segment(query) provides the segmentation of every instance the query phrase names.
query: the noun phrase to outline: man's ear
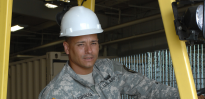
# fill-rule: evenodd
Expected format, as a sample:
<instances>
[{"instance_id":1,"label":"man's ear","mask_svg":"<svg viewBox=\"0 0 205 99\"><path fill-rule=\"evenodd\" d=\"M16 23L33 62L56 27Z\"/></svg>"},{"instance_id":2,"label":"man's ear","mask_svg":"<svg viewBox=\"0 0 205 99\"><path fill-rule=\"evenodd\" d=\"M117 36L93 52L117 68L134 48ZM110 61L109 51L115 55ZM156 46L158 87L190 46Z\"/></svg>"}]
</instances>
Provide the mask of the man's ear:
<instances>
[{"instance_id":1,"label":"man's ear","mask_svg":"<svg viewBox=\"0 0 205 99\"><path fill-rule=\"evenodd\" d=\"M69 46L68 42L64 41L63 44L65 53L68 54L69 54Z\"/></svg>"}]
</instances>

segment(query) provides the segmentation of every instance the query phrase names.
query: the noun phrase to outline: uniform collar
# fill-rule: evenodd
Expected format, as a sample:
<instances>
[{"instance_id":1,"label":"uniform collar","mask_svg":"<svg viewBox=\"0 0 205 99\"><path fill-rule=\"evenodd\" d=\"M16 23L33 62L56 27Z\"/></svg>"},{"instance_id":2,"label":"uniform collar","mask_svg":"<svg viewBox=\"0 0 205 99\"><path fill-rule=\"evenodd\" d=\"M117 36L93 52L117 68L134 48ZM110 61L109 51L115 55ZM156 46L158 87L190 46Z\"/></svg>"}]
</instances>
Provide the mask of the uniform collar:
<instances>
[{"instance_id":1,"label":"uniform collar","mask_svg":"<svg viewBox=\"0 0 205 99\"><path fill-rule=\"evenodd\" d=\"M67 62L66 65L66 67L70 76L77 82L81 83L82 85L90 87L94 85L84 80L76 74L73 70L69 65L69 62Z\"/></svg>"},{"instance_id":2,"label":"uniform collar","mask_svg":"<svg viewBox=\"0 0 205 99\"><path fill-rule=\"evenodd\" d=\"M113 77L113 73L109 70L111 70L111 65L113 64L109 61L107 60L109 59L98 59L95 63L93 67L93 75L94 83L97 84L103 80L109 79L112 75ZM75 80L85 86L91 87L92 86L94 85L84 80L76 74L73 70L69 65L69 62L67 62L66 65L66 67L70 76ZM110 73L112 74L109 74Z\"/></svg>"}]
</instances>

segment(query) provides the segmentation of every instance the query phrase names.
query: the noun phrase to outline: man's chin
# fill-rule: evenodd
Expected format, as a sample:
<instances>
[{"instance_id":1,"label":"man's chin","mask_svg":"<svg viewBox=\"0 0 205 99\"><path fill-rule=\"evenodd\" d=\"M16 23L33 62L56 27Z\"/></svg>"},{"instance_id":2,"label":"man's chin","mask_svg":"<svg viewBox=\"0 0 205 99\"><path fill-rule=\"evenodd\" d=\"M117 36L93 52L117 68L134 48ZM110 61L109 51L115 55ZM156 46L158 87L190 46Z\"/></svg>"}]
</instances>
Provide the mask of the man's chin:
<instances>
[{"instance_id":1,"label":"man's chin","mask_svg":"<svg viewBox=\"0 0 205 99\"><path fill-rule=\"evenodd\" d=\"M94 59L91 61L84 61L83 66L85 68L93 68L94 65L96 60Z\"/></svg>"},{"instance_id":2,"label":"man's chin","mask_svg":"<svg viewBox=\"0 0 205 99\"><path fill-rule=\"evenodd\" d=\"M86 68L90 69L88 68L93 68L94 64L86 64L82 67Z\"/></svg>"},{"instance_id":3,"label":"man's chin","mask_svg":"<svg viewBox=\"0 0 205 99\"><path fill-rule=\"evenodd\" d=\"M81 66L85 69L89 69L94 67L93 66Z\"/></svg>"}]
</instances>

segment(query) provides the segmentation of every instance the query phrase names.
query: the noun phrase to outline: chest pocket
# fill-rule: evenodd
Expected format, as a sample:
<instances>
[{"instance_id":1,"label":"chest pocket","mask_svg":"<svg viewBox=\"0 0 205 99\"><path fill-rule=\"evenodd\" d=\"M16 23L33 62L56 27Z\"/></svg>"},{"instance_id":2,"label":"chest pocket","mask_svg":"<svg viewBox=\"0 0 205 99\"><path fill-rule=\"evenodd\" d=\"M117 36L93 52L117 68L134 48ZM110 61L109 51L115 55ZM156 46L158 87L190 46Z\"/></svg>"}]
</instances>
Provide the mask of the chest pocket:
<instances>
[{"instance_id":1,"label":"chest pocket","mask_svg":"<svg viewBox=\"0 0 205 99\"><path fill-rule=\"evenodd\" d=\"M105 80L100 82L99 85L101 89L103 89L109 86L116 86L117 83L116 83L118 79L116 76L112 76L114 77L110 77Z\"/></svg>"}]
</instances>

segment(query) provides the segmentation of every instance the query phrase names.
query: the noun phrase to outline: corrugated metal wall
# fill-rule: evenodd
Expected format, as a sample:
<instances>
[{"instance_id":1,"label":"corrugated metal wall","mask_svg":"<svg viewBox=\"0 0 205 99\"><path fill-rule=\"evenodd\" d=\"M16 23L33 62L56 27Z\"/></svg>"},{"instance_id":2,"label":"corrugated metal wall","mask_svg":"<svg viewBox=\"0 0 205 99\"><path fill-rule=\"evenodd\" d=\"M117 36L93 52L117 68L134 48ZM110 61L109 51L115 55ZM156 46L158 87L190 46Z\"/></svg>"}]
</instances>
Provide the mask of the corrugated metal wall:
<instances>
[{"instance_id":1,"label":"corrugated metal wall","mask_svg":"<svg viewBox=\"0 0 205 99\"><path fill-rule=\"evenodd\" d=\"M9 66L9 72L8 89L8 95L7 99L37 99L40 91L41 90L46 86L46 56L42 56L37 58L26 60L20 62L14 63L10 63Z\"/></svg>"},{"instance_id":2,"label":"corrugated metal wall","mask_svg":"<svg viewBox=\"0 0 205 99\"><path fill-rule=\"evenodd\" d=\"M45 55L40 57L37 57L20 61L12 63L9 63L9 73L8 86L8 90L7 99L38 99L38 96L41 90L50 82L53 77L52 73L55 72L52 67L54 62L54 60L68 60L68 59L67 55L62 54L59 52L50 52Z\"/></svg>"}]
</instances>

